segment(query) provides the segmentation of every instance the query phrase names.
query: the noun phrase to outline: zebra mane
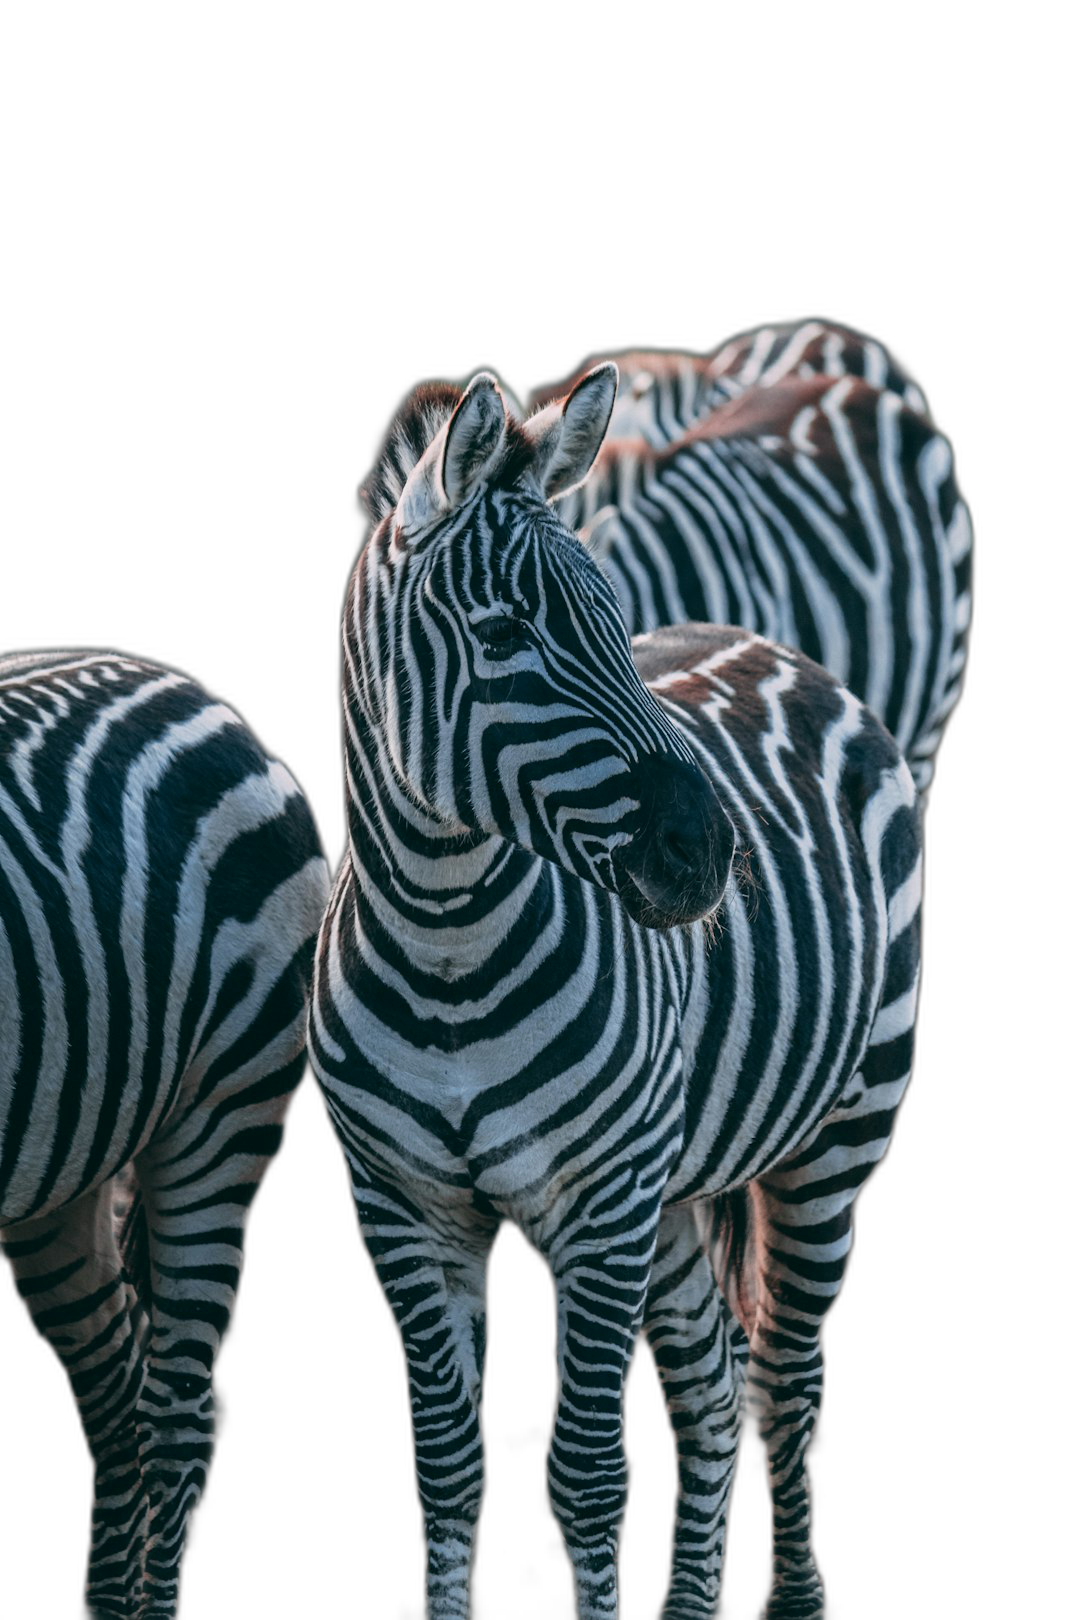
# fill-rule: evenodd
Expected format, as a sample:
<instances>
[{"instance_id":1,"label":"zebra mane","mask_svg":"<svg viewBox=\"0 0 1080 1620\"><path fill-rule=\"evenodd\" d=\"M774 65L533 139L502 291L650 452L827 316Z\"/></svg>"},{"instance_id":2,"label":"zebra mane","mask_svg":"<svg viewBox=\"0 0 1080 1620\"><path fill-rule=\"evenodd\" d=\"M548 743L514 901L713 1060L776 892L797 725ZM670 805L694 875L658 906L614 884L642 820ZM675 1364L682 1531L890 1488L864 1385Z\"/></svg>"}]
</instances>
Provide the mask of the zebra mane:
<instances>
[{"instance_id":1,"label":"zebra mane","mask_svg":"<svg viewBox=\"0 0 1080 1620\"><path fill-rule=\"evenodd\" d=\"M410 474L435 435L452 414L462 395L461 388L453 384L435 381L420 384L409 394L395 413L371 471L363 481L358 492L361 505L374 524L381 522L396 506Z\"/></svg>"},{"instance_id":2,"label":"zebra mane","mask_svg":"<svg viewBox=\"0 0 1080 1620\"><path fill-rule=\"evenodd\" d=\"M417 385L399 407L390 425L371 471L360 486L358 493L360 504L374 525L380 523L397 505L409 476L440 429L450 417L463 395L463 387L448 382L430 381ZM491 476L510 483L535 457L535 446L526 438L516 414L519 408L512 395L505 395L508 408L506 436L501 456Z\"/></svg>"}]
</instances>

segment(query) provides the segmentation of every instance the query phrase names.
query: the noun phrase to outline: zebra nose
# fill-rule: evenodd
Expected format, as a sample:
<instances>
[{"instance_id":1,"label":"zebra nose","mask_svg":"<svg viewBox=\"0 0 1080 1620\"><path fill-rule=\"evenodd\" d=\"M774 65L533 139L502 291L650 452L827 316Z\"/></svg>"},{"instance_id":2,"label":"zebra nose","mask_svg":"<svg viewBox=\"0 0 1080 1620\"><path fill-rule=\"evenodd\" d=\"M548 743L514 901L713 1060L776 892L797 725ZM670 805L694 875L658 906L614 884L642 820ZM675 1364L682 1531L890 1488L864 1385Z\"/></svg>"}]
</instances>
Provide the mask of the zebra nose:
<instances>
[{"instance_id":1,"label":"zebra nose","mask_svg":"<svg viewBox=\"0 0 1080 1620\"><path fill-rule=\"evenodd\" d=\"M734 847L734 830L709 779L692 763L660 756L643 763L635 786L640 808L636 834L621 856L620 867L649 908L644 912L624 885L620 892L628 909L653 926L667 926L706 915L718 905L725 889Z\"/></svg>"},{"instance_id":2,"label":"zebra nose","mask_svg":"<svg viewBox=\"0 0 1080 1620\"><path fill-rule=\"evenodd\" d=\"M654 819L651 831L652 853L649 863L654 879L672 891L704 895L718 883L714 900L718 900L725 884L734 843L729 822L715 802L695 806Z\"/></svg>"}]
</instances>

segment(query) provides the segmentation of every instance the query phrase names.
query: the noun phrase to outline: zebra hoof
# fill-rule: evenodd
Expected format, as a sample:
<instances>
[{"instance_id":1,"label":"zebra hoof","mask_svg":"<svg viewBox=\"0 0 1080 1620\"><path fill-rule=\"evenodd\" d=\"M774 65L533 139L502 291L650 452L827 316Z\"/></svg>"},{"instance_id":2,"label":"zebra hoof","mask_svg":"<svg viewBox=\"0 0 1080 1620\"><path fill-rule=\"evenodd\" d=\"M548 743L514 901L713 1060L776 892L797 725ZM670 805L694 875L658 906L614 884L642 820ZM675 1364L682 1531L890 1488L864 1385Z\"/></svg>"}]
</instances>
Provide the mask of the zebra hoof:
<instances>
[{"instance_id":1,"label":"zebra hoof","mask_svg":"<svg viewBox=\"0 0 1080 1620\"><path fill-rule=\"evenodd\" d=\"M823 1602L806 1597L786 1598L776 1602L770 1600L762 1614L762 1620L824 1620L825 1610Z\"/></svg>"}]
</instances>

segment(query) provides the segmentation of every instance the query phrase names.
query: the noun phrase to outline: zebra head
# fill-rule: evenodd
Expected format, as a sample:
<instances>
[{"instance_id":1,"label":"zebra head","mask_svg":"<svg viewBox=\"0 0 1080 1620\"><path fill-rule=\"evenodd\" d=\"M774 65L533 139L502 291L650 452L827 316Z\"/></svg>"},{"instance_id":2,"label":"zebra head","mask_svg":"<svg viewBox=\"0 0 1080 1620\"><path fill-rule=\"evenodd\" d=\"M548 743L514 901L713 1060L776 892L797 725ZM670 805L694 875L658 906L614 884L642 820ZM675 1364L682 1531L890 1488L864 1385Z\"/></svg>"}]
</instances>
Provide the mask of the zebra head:
<instances>
[{"instance_id":1,"label":"zebra head","mask_svg":"<svg viewBox=\"0 0 1080 1620\"><path fill-rule=\"evenodd\" d=\"M437 385L415 391L397 418L362 496L376 525L357 562L345 615L347 723L378 758L378 778L452 835L497 835L617 894L632 917L651 927L668 927L706 917L720 904L730 867L734 835L712 786L685 741L638 675L613 589L578 538L562 525L549 503L585 478L604 437L618 383L616 366L605 363L524 423L508 413L495 377L481 372L464 391Z\"/></svg>"}]
</instances>

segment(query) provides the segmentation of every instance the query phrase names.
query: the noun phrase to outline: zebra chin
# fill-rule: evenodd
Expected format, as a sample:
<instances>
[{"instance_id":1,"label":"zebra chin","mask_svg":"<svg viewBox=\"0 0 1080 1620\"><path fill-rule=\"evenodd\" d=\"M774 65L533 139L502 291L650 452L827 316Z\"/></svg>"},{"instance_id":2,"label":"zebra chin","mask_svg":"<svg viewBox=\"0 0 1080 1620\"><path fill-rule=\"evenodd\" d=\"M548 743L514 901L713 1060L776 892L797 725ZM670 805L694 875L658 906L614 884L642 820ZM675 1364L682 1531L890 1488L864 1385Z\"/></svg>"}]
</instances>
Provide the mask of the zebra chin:
<instances>
[{"instance_id":1,"label":"zebra chin","mask_svg":"<svg viewBox=\"0 0 1080 1620\"><path fill-rule=\"evenodd\" d=\"M651 929L666 930L699 922L714 916L720 910L730 868L730 859L719 882L712 879L697 885L688 885L684 878L674 879L668 886L629 871L625 863L615 862L618 881L617 895L624 908L635 922Z\"/></svg>"}]
</instances>

